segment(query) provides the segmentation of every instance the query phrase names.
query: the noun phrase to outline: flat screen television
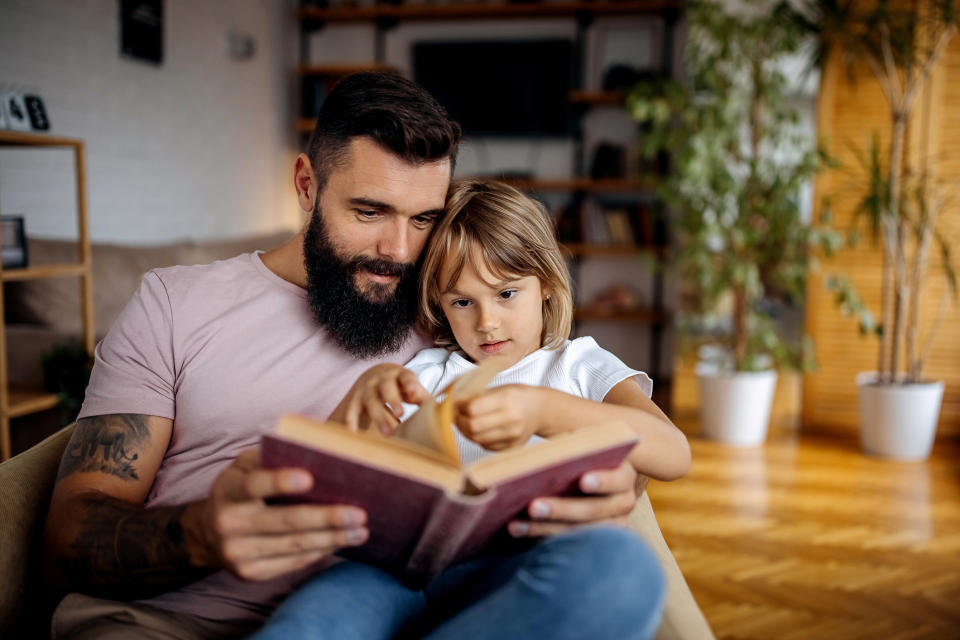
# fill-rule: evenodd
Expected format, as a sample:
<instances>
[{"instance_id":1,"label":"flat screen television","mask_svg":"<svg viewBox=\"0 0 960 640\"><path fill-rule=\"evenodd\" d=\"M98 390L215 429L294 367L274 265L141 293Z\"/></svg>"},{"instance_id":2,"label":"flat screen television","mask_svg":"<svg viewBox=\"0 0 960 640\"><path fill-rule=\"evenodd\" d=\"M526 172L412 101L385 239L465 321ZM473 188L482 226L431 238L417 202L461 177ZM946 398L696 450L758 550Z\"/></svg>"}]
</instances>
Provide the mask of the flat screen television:
<instances>
[{"instance_id":1,"label":"flat screen television","mask_svg":"<svg viewBox=\"0 0 960 640\"><path fill-rule=\"evenodd\" d=\"M571 134L572 121L569 94L572 87L573 42L563 39L535 40L431 41L418 42L412 46L412 55L414 79L431 93L461 125L466 135L481 136L530 137L565 137Z\"/></svg>"}]
</instances>

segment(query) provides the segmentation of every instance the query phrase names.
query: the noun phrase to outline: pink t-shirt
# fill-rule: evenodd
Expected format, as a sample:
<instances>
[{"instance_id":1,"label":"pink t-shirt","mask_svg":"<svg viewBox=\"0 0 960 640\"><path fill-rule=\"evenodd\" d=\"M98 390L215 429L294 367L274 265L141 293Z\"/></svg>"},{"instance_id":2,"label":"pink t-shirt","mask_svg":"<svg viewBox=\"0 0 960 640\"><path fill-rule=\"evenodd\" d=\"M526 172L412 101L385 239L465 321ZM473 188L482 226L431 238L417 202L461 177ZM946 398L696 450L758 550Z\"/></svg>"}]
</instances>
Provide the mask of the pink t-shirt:
<instances>
[{"instance_id":1,"label":"pink t-shirt","mask_svg":"<svg viewBox=\"0 0 960 640\"><path fill-rule=\"evenodd\" d=\"M341 349L316 322L306 302L306 291L271 272L255 252L207 265L156 269L146 274L139 289L95 352L95 365L79 417L119 413L154 415L174 420L171 440L145 504L148 508L183 504L207 498L213 480L240 452L258 445L260 436L284 413L299 413L326 419L360 374L378 362L404 363L428 342L414 333L400 350L385 357L360 360ZM223 570L180 589L143 602L216 620L262 619L304 575L300 574L262 583L243 582Z\"/></svg>"}]
</instances>

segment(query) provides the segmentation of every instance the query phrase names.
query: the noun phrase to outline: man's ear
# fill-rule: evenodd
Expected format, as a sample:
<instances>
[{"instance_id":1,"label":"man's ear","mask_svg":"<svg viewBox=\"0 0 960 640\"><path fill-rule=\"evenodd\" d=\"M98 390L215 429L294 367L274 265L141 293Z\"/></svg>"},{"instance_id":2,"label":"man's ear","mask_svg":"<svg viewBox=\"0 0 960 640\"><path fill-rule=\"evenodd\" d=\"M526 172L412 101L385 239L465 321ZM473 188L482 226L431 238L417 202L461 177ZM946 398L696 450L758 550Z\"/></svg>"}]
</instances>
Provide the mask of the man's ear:
<instances>
[{"instance_id":1,"label":"man's ear","mask_svg":"<svg viewBox=\"0 0 960 640\"><path fill-rule=\"evenodd\" d=\"M295 169L294 182L297 193L299 206L306 214L312 214L314 209L317 196L317 187L316 178L309 157L301 152L298 156L295 162Z\"/></svg>"}]
</instances>

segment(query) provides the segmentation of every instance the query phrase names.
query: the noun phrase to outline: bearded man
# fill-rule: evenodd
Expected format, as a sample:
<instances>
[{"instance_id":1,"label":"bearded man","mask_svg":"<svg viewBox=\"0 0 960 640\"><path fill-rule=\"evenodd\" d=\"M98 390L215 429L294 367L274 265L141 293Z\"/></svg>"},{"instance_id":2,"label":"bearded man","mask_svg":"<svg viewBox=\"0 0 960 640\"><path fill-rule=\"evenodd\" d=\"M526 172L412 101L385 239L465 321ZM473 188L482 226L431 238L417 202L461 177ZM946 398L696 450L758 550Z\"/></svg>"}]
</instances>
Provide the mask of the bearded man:
<instances>
[{"instance_id":1,"label":"bearded man","mask_svg":"<svg viewBox=\"0 0 960 640\"><path fill-rule=\"evenodd\" d=\"M403 363L428 343L414 330L418 261L435 221L442 214L460 137L460 129L420 86L393 74L358 74L342 80L324 103L307 151L295 160L294 181L300 208L310 216L301 232L278 248L205 265L152 270L95 353L95 364L77 424L62 460L47 520L44 557L50 582L69 592L53 615L53 633L56 638L226 638L242 636L259 627L281 599L309 575L325 568L336 550L366 541L365 512L345 505L271 505L266 498L308 490L313 476L300 469L261 470L256 445L281 414L291 412L326 418L362 372L379 362ZM571 523L613 517L603 495L593 509L556 500L550 519ZM614 478L596 493L632 491L634 477Z\"/></svg>"}]
</instances>

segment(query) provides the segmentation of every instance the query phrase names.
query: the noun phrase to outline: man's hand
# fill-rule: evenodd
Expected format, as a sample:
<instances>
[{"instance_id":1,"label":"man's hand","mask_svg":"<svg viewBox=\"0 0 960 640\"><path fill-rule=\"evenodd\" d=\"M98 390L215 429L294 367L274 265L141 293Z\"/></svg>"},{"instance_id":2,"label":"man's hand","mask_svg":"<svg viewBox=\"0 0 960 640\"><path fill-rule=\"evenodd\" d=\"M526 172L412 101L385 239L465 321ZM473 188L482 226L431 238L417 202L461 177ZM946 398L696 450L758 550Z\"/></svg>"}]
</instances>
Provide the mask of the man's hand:
<instances>
[{"instance_id":1,"label":"man's hand","mask_svg":"<svg viewBox=\"0 0 960 640\"><path fill-rule=\"evenodd\" d=\"M310 489L313 476L301 469L266 470L259 467L259 451L253 449L243 453L216 478L208 500L188 506L183 516L183 532L193 565L224 567L242 579L267 580L307 566L343 547L363 544L368 536L365 511L354 507L330 505L266 505L265 499L272 496L299 494Z\"/></svg>"},{"instance_id":2,"label":"man's hand","mask_svg":"<svg viewBox=\"0 0 960 640\"><path fill-rule=\"evenodd\" d=\"M639 475L627 460L615 469L590 471L580 478L580 490L589 497L565 497L538 498L532 501L528 508L529 521L520 520L509 523L508 530L514 537L537 537L561 533L573 527L594 523L625 525L627 517L634 507L638 496L645 486L644 477Z\"/></svg>"},{"instance_id":3,"label":"man's hand","mask_svg":"<svg viewBox=\"0 0 960 640\"><path fill-rule=\"evenodd\" d=\"M347 425L351 430L377 428L385 435L391 435L399 424L399 419L403 413L402 403L420 404L428 398L429 394L419 382L413 372L395 364L380 364L369 369L360 376L328 419Z\"/></svg>"}]
</instances>

